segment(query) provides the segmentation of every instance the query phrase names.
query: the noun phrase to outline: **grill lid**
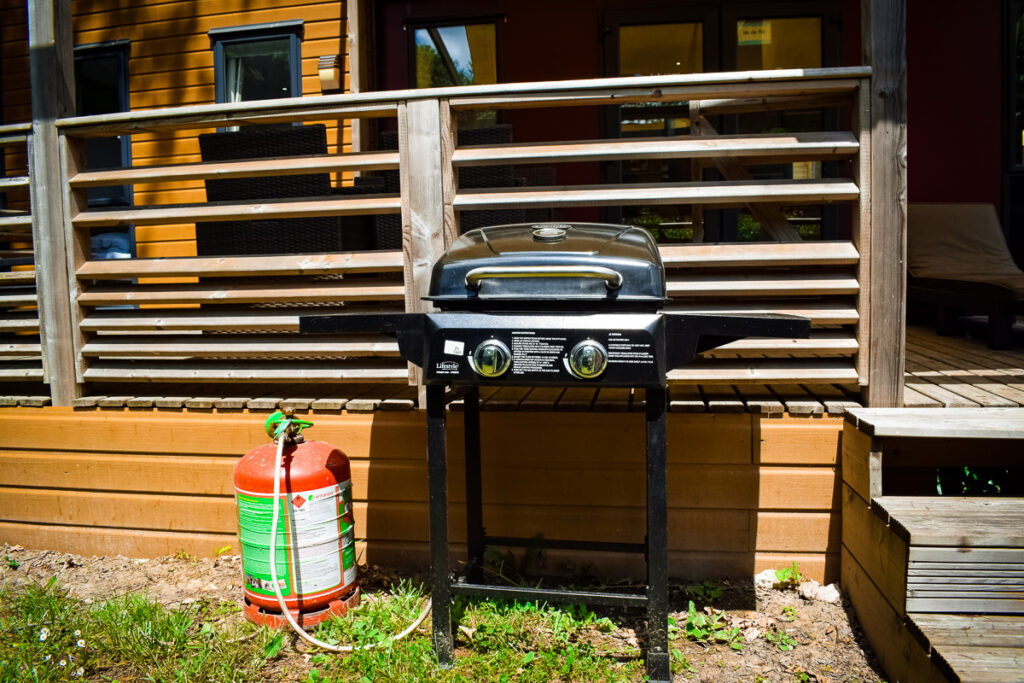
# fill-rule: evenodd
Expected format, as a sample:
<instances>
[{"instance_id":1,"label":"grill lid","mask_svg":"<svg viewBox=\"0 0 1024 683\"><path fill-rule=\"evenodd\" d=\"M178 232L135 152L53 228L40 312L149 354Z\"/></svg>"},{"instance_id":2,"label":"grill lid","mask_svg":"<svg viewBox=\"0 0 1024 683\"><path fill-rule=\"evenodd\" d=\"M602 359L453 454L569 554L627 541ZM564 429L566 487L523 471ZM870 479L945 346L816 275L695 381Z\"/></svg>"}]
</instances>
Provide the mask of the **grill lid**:
<instances>
[{"instance_id":1,"label":"grill lid","mask_svg":"<svg viewBox=\"0 0 1024 683\"><path fill-rule=\"evenodd\" d=\"M536 223L487 227L467 232L457 240L434 266L427 298L443 309L458 309L517 306L534 303L549 308L592 305L655 309L666 299L664 270L656 243L645 230L629 226L586 223Z\"/></svg>"}]
</instances>

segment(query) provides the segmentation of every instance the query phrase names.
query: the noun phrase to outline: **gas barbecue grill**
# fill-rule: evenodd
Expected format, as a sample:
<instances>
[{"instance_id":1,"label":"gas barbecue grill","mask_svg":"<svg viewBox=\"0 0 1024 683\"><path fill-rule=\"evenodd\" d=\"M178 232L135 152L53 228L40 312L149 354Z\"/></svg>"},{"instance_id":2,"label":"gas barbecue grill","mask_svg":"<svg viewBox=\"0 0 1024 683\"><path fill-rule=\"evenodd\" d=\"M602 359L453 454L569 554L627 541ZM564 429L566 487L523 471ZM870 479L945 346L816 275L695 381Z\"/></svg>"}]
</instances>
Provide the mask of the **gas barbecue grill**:
<instances>
[{"instance_id":1,"label":"gas barbecue grill","mask_svg":"<svg viewBox=\"0 0 1024 683\"><path fill-rule=\"evenodd\" d=\"M463 234L434 266L428 296L440 312L302 317L299 330L310 333L381 332L397 337L401 356L422 368L426 393L434 648L442 664L452 658L450 599L453 593L520 599L646 607L648 620L647 667L651 681L670 681L667 619L666 373L693 360L699 352L748 336L807 337L810 323L804 318L776 315L741 316L660 312L666 300L665 274L657 246L645 230L627 226L580 223L562 224L547 223L486 227ZM478 389L480 385L642 387L646 390L647 534L644 543L607 543L486 536L482 519ZM486 544L644 553L648 572L645 594L548 590L484 585L480 578ZM445 388L449 386L465 386L465 414L468 576L453 583L448 567Z\"/></svg>"}]
</instances>

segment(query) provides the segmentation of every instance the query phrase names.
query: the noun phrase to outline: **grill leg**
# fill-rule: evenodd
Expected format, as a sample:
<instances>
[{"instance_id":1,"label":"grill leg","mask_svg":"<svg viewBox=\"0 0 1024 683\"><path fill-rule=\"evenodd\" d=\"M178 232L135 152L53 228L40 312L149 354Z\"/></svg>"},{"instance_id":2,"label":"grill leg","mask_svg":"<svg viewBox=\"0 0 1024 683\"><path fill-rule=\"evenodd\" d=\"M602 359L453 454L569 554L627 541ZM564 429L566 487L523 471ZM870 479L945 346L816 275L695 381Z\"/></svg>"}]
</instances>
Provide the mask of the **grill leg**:
<instances>
[{"instance_id":1,"label":"grill leg","mask_svg":"<svg viewBox=\"0 0 1024 683\"><path fill-rule=\"evenodd\" d=\"M443 385L427 385L426 390L427 416L427 448L429 491L429 509L432 609L432 626L434 650L441 665L447 667L451 665L453 646L450 618L451 600L448 560L446 430Z\"/></svg>"},{"instance_id":2,"label":"grill leg","mask_svg":"<svg viewBox=\"0 0 1024 683\"><path fill-rule=\"evenodd\" d=\"M671 681L668 641L668 596L667 581L668 565L667 542L667 510L666 407L667 389L662 386L648 386L646 390L646 439L647 565L648 571L647 590L648 648L646 658L647 674L651 682Z\"/></svg>"},{"instance_id":3,"label":"grill leg","mask_svg":"<svg viewBox=\"0 0 1024 683\"><path fill-rule=\"evenodd\" d=\"M474 386L469 388L465 395L465 460L467 519L468 573L469 582L481 583L484 549L484 528L482 518L482 484L480 450L480 427L479 388Z\"/></svg>"}]
</instances>

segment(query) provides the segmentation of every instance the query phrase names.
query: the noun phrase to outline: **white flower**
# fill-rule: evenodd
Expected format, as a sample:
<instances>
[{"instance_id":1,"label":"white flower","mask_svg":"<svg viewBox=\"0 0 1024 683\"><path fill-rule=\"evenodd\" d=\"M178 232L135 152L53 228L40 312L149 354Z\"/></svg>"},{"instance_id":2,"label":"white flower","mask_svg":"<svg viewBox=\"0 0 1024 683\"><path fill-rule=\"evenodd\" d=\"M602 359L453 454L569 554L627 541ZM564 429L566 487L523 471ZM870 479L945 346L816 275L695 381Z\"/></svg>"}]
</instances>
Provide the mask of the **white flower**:
<instances>
[{"instance_id":1,"label":"white flower","mask_svg":"<svg viewBox=\"0 0 1024 683\"><path fill-rule=\"evenodd\" d=\"M77 647L82 648L85 646L85 640L83 639L79 639L76 644L77 644Z\"/></svg>"},{"instance_id":2,"label":"white flower","mask_svg":"<svg viewBox=\"0 0 1024 683\"><path fill-rule=\"evenodd\" d=\"M46 662L50 661L51 657L51 655L47 654L44 657L44 662Z\"/></svg>"},{"instance_id":3,"label":"white flower","mask_svg":"<svg viewBox=\"0 0 1024 683\"><path fill-rule=\"evenodd\" d=\"M61 659L58 664L61 668L62 667L66 666L67 661L65 659Z\"/></svg>"},{"instance_id":4,"label":"white flower","mask_svg":"<svg viewBox=\"0 0 1024 683\"><path fill-rule=\"evenodd\" d=\"M81 635L81 631L79 630L75 630L73 635L76 637L78 637Z\"/></svg>"},{"instance_id":5,"label":"white flower","mask_svg":"<svg viewBox=\"0 0 1024 683\"><path fill-rule=\"evenodd\" d=\"M49 628L43 627L39 633L39 641L45 641L50 633Z\"/></svg>"},{"instance_id":6,"label":"white flower","mask_svg":"<svg viewBox=\"0 0 1024 683\"><path fill-rule=\"evenodd\" d=\"M80 677L84 675L84 667L79 666L76 670L73 676Z\"/></svg>"}]
</instances>

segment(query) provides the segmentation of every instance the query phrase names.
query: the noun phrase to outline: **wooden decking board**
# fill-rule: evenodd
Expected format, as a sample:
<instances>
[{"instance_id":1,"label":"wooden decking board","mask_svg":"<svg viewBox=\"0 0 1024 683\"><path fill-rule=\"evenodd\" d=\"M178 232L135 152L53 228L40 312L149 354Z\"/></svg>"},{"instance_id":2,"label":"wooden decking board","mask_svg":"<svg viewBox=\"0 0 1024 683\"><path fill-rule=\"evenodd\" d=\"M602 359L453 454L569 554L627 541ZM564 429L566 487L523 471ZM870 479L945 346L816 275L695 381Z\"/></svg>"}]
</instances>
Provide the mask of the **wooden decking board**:
<instances>
[{"instance_id":1,"label":"wooden decking board","mask_svg":"<svg viewBox=\"0 0 1024 683\"><path fill-rule=\"evenodd\" d=\"M936 497L880 497L872 500L872 507L879 505L889 516L887 521L896 532L913 546L932 546L1012 548L1024 546L1024 499L978 498L958 498L950 500ZM902 504L905 500L916 501L920 500L935 501L914 506Z\"/></svg>"},{"instance_id":2,"label":"wooden decking board","mask_svg":"<svg viewBox=\"0 0 1024 683\"><path fill-rule=\"evenodd\" d=\"M1024 615L960 615L917 613L912 613L907 615L909 621L920 633L927 647L956 646L1009 647L1024 648Z\"/></svg>"},{"instance_id":3,"label":"wooden decking board","mask_svg":"<svg viewBox=\"0 0 1024 683\"><path fill-rule=\"evenodd\" d=\"M849 419L868 436L916 437L974 439L1024 439L1024 408L997 408L984 411L966 410L946 410L938 412L927 409L874 408L870 409L855 409L850 412Z\"/></svg>"},{"instance_id":4,"label":"wooden decking board","mask_svg":"<svg viewBox=\"0 0 1024 683\"><path fill-rule=\"evenodd\" d=\"M947 391L955 394L984 407L1018 407L1018 403L986 390L983 386L967 381L965 375L958 376L945 371L924 365L913 352L907 351L907 370L913 377L936 385ZM946 366L939 361L933 361L932 365Z\"/></svg>"},{"instance_id":5,"label":"wooden decking board","mask_svg":"<svg viewBox=\"0 0 1024 683\"><path fill-rule=\"evenodd\" d=\"M746 411L746 406L744 402L733 387L729 385L713 385L708 387L701 387L700 389L709 412L730 413L741 413Z\"/></svg>"},{"instance_id":6,"label":"wooden decking board","mask_svg":"<svg viewBox=\"0 0 1024 683\"><path fill-rule=\"evenodd\" d=\"M934 656L950 670L964 683L1011 683L1021 680L1021 673L1024 669L1024 653L1020 648L980 647L949 645L935 650Z\"/></svg>"}]
</instances>

